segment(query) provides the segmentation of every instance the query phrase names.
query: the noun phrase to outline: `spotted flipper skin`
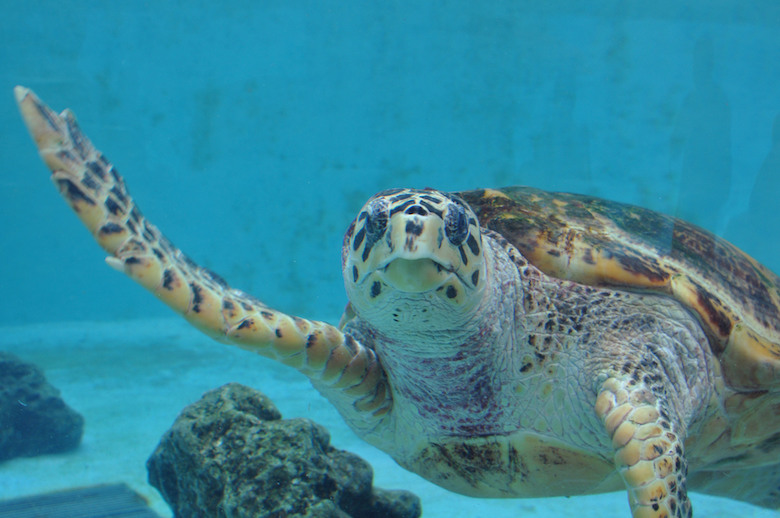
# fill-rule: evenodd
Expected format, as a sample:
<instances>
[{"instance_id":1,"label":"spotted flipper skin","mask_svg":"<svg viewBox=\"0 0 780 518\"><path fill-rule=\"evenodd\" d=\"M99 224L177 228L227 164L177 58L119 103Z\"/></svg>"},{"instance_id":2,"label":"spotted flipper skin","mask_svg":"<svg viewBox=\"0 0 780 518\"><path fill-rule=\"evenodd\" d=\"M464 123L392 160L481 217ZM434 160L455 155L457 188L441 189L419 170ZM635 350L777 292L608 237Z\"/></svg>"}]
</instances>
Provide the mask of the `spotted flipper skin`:
<instances>
[{"instance_id":1,"label":"spotted flipper skin","mask_svg":"<svg viewBox=\"0 0 780 518\"><path fill-rule=\"evenodd\" d=\"M328 396L345 401L363 415L369 427L372 420L381 419L392 407L385 376L374 352L332 325L290 316L270 308L252 296L231 287L220 277L190 260L144 217L134 202L117 170L81 131L73 114L68 109L57 115L27 88L16 87L15 94L22 115L43 160L52 172L52 179L61 194L108 256L108 264L127 275L147 289L200 330L220 341L233 344L294 367L310 377L315 385Z\"/></svg>"},{"instance_id":2,"label":"spotted flipper skin","mask_svg":"<svg viewBox=\"0 0 780 518\"><path fill-rule=\"evenodd\" d=\"M644 385L629 378L609 378L603 384L596 402L596 413L602 421L615 449L615 464L627 487L633 518L687 518L692 516L691 505L687 496L686 485L687 466L683 453L683 441L666 415L661 404Z\"/></svg>"}]
</instances>

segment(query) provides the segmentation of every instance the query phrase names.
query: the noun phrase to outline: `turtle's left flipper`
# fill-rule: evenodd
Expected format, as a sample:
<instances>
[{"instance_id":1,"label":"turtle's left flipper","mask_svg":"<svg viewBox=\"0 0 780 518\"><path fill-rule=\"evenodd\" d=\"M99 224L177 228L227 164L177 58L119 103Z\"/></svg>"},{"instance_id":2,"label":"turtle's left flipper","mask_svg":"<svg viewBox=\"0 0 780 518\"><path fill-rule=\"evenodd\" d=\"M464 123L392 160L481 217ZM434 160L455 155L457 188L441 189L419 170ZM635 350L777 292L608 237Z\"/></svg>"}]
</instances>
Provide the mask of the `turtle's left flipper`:
<instances>
[{"instance_id":1,"label":"turtle's left flipper","mask_svg":"<svg viewBox=\"0 0 780 518\"><path fill-rule=\"evenodd\" d=\"M270 308L252 296L230 287L221 277L197 265L172 244L155 226L145 219L128 192L123 180L114 167L91 143L78 126L74 116L68 109L57 115L27 88L15 87L15 95L25 122L60 192L99 244L109 255L106 262L145 287L196 327L218 340L231 343L297 368L312 379L320 390L338 389L340 399L348 401L356 410L380 418L391 408L391 398L384 374L374 352L331 325L290 316Z\"/></svg>"},{"instance_id":2,"label":"turtle's left flipper","mask_svg":"<svg viewBox=\"0 0 780 518\"><path fill-rule=\"evenodd\" d=\"M603 383L596 402L596 413L602 421L615 449L615 464L626 484L633 518L670 518L691 516L691 506L687 496L686 485L687 464L684 457L682 439L674 430L674 426L665 415L659 401L643 383L634 381L631 377L611 377Z\"/></svg>"},{"instance_id":3,"label":"turtle's left flipper","mask_svg":"<svg viewBox=\"0 0 780 518\"><path fill-rule=\"evenodd\" d=\"M38 148L41 157L52 172L52 180L71 207L100 244L109 254L114 255L120 245L127 240L127 229L116 224L121 220L123 224L130 208L122 180L108 161L98 152L81 132L72 113L67 109L60 115L56 114L28 89L17 86L14 92L24 120Z\"/></svg>"}]
</instances>

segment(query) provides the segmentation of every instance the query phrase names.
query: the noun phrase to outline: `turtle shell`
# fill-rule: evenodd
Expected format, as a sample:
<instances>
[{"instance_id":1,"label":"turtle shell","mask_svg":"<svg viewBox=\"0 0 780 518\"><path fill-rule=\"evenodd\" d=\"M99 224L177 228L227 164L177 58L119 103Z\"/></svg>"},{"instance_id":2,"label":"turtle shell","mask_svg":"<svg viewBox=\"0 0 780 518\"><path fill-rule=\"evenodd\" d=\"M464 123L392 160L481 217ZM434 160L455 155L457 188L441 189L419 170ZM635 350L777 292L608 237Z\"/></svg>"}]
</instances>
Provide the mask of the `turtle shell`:
<instances>
[{"instance_id":1,"label":"turtle shell","mask_svg":"<svg viewBox=\"0 0 780 518\"><path fill-rule=\"evenodd\" d=\"M676 299L698 317L710 341L710 347L719 359L726 382L734 390L753 393L776 392L780 389L780 278L733 245L709 232L685 221L643 208L581 195L548 192L526 187L511 187L498 190L488 189L457 193L474 208L482 227L496 231L508 240L534 265L548 275L588 285L665 294Z\"/></svg>"}]
</instances>

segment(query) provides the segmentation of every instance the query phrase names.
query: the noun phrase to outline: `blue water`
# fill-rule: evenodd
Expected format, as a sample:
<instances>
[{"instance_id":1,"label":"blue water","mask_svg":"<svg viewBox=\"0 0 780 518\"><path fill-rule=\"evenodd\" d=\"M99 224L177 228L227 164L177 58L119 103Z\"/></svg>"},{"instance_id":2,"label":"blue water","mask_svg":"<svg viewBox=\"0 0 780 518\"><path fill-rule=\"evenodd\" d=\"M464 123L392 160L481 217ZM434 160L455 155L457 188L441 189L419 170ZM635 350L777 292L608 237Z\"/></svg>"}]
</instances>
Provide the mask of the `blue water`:
<instances>
[{"instance_id":1,"label":"blue water","mask_svg":"<svg viewBox=\"0 0 780 518\"><path fill-rule=\"evenodd\" d=\"M86 465L79 460L24 460L0 466L0 498L58 486L47 474L63 483L99 480L103 472L94 467L112 457L96 444L118 432L110 423L124 413L112 408L113 398L128 398L156 383L179 390L171 401L151 392L144 408L160 408L159 417L132 417L140 430L121 440L138 454L127 458L127 470L138 469L179 409L209 388L236 378L272 394L285 416L311 414L314 391L260 359L225 360L225 370L205 368L232 353L173 323L158 324L171 313L148 294L102 264L102 254L54 190L14 107L12 86L28 85L57 110L70 106L93 141L117 164L144 213L192 257L280 310L336 322L346 301L339 272L341 235L368 196L387 187L433 187L450 190L519 184L599 195L685 217L728 238L773 269L780 272L780 213L776 209L780 186L780 5L773 1L657 2L640 7L621 2L557 2L553 8L531 1L464 2L117 2L47 1L3 3L0 19L0 147L4 173L0 179L0 329L1 346L43 364L91 425L80 455L93 455ZM457 508L462 516L571 515L614 507L615 516L627 515L625 496L502 502L474 501L425 486L349 435L334 412L317 419L334 430L334 443L357 450L392 474L382 482L419 491L427 516L443 516ZM141 351L153 340L204 345L189 352L204 361L199 376L188 376L175 353L157 361ZM699 516L769 516L773 513L725 501L695 500ZM113 392L117 361L136 367L133 378Z\"/></svg>"}]
</instances>

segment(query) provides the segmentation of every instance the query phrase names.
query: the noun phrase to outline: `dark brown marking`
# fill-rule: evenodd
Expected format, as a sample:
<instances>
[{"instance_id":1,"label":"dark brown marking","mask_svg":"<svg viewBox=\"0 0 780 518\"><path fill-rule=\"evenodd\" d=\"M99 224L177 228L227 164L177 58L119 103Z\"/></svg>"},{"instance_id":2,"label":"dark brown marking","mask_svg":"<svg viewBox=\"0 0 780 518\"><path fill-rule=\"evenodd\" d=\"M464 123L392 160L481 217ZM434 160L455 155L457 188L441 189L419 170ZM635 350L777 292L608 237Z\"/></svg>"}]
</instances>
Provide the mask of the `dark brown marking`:
<instances>
[{"instance_id":1,"label":"dark brown marking","mask_svg":"<svg viewBox=\"0 0 780 518\"><path fill-rule=\"evenodd\" d=\"M202 293L202 288L198 285L193 282L189 284L193 295L193 301L192 310L196 313L200 313L200 304L203 300Z\"/></svg>"},{"instance_id":2,"label":"dark brown marking","mask_svg":"<svg viewBox=\"0 0 780 518\"><path fill-rule=\"evenodd\" d=\"M110 167L109 172L112 176L115 182L119 184L120 184L124 183L121 177L115 167L107 163ZM103 158L102 155L101 158Z\"/></svg>"},{"instance_id":3,"label":"dark brown marking","mask_svg":"<svg viewBox=\"0 0 780 518\"><path fill-rule=\"evenodd\" d=\"M114 195L117 199L118 201L124 205L126 205L127 201L127 198L121 189L120 189L115 185L110 189L110 193Z\"/></svg>"},{"instance_id":4,"label":"dark brown marking","mask_svg":"<svg viewBox=\"0 0 780 518\"><path fill-rule=\"evenodd\" d=\"M238 325L237 330L241 330L252 327L254 323L252 318L246 318Z\"/></svg>"},{"instance_id":5,"label":"dark brown marking","mask_svg":"<svg viewBox=\"0 0 780 518\"><path fill-rule=\"evenodd\" d=\"M143 237L145 238L150 242L156 241L158 233L157 229L146 220L142 223L144 228Z\"/></svg>"},{"instance_id":6,"label":"dark brown marking","mask_svg":"<svg viewBox=\"0 0 780 518\"><path fill-rule=\"evenodd\" d=\"M35 102L35 106L40 115L45 119L48 124L52 129L57 130L58 126L55 116L53 116L51 110L43 104L39 102Z\"/></svg>"},{"instance_id":7,"label":"dark brown marking","mask_svg":"<svg viewBox=\"0 0 780 518\"><path fill-rule=\"evenodd\" d=\"M424 201L420 201L420 205L424 207L430 212L434 214L440 218L442 218L443 214L443 211L428 203Z\"/></svg>"},{"instance_id":8,"label":"dark brown marking","mask_svg":"<svg viewBox=\"0 0 780 518\"><path fill-rule=\"evenodd\" d=\"M477 271L474 271L471 278L473 286L477 286L479 279L479 274L480 274L479 270L475 270Z\"/></svg>"},{"instance_id":9,"label":"dark brown marking","mask_svg":"<svg viewBox=\"0 0 780 518\"><path fill-rule=\"evenodd\" d=\"M389 211L389 216L391 217L398 212L405 210L408 206L414 203L414 200L408 200L402 204L395 207Z\"/></svg>"},{"instance_id":10,"label":"dark brown marking","mask_svg":"<svg viewBox=\"0 0 780 518\"><path fill-rule=\"evenodd\" d=\"M81 202L87 203L89 205L96 205L96 202L91 198L85 195L84 192L68 179L58 179L57 181L60 191L63 192L67 199L74 203Z\"/></svg>"},{"instance_id":11,"label":"dark brown marking","mask_svg":"<svg viewBox=\"0 0 780 518\"><path fill-rule=\"evenodd\" d=\"M428 216L428 210L419 203L418 204L414 204L406 209L405 214L413 215L414 214L421 216Z\"/></svg>"},{"instance_id":12,"label":"dark brown marking","mask_svg":"<svg viewBox=\"0 0 780 518\"><path fill-rule=\"evenodd\" d=\"M283 335L282 334L281 329L277 328L275 330L275 334L278 338L282 338Z\"/></svg>"},{"instance_id":13,"label":"dark brown marking","mask_svg":"<svg viewBox=\"0 0 780 518\"><path fill-rule=\"evenodd\" d=\"M446 296L451 299L455 298L457 295L457 291L452 285L448 285L446 291Z\"/></svg>"},{"instance_id":14,"label":"dark brown marking","mask_svg":"<svg viewBox=\"0 0 780 518\"><path fill-rule=\"evenodd\" d=\"M394 203L405 200L413 196L413 193L408 192L406 193L397 194L391 198L391 202Z\"/></svg>"},{"instance_id":15,"label":"dark brown marking","mask_svg":"<svg viewBox=\"0 0 780 518\"><path fill-rule=\"evenodd\" d=\"M660 267L655 259L646 257L639 258L625 254L615 254L618 261L627 271L640 275L655 283L661 283L666 282L669 278L669 274Z\"/></svg>"},{"instance_id":16,"label":"dark brown marking","mask_svg":"<svg viewBox=\"0 0 780 518\"><path fill-rule=\"evenodd\" d=\"M353 251L357 251L358 247L359 248L363 241L365 236L365 226L362 226L355 236L352 247Z\"/></svg>"},{"instance_id":17,"label":"dark brown marking","mask_svg":"<svg viewBox=\"0 0 780 518\"><path fill-rule=\"evenodd\" d=\"M583 261L588 264L591 265L595 265L596 263L593 257L593 253L592 249L589 248L584 251L583 256Z\"/></svg>"},{"instance_id":18,"label":"dark brown marking","mask_svg":"<svg viewBox=\"0 0 780 518\"><path fill-rule=\"evenodd\" d=\"M697 299L701 307L703 307L707 317L712 324L716 327L721 337L727 337L731 334L732 322L725 313L715 307L713 300L717 299L705 289L696 284L696 291ZM716 348L717 344L711 344Z\"/></svg>"},{"instance_id":19,"label":"dark brown marking","mask_svg":"<svg viewBox=\"0 0 780 518\"><path fill-rule=\"evenodd\" d=\"M410 220L406 222L405 233L410 234L416 236L420 236L424 229L424 224L418 222L414 220Z\"/></svg>"},{"instance_id":20,"label":"dark brown marking","mask_svg":"<svg viewBox=\"0 0 780 518\"><path fill-rule=\"evenodd\" d=\"M106 200L104 204L107 210L113 215L118 215L122 213L122 208L113 198L109 196Z\"/></svg>"},{"instance_id":21,"label":"dark brown marking","mask_svg":"<svg viewBox=\"0 0 780 518\"><path fill-rule=\"evenodd\" d=\"M86 171L81 180L81 184L94 192L98 192L100 187L99 183L94 179L93 175Z\"/></svg>"},{"instance_id":22,"label":"dark brown marking","mask_svg":"<svg viewBox=\"0 0 780 518\"><path fill-rule=\"evenodd\" d=\"M105 180L106 174L104 169L101 165L94 161L88 161L85 165L91 172L102 180Z\"/></svg>"},{"instance_id":23,"label":"dark brown marking","mask_svg":"<svg viewBox=\"0 0 780 518\"><path fill-rule=\"evenodd\" d=\"M461 260L462 261L463 265L468 265L468 258L462 245L458 248L460 254Z\"/></svg>"},{"instance_id":24,"label":"dark brown marking","mask_svg":"<svg viewBox=\"0 0 780 518\"><path fill-rule=\"evenodd\" d=\"M480 249L478 244L474 236L475 235L470 235L467 241L467 244L473 255L477 256L480 252Z\"/></svg>"},{"instance_id":25,"label":"dark brown marking","mask_svg":"<svg viewBox=\"0 0 780 518\"><path fill-rule=\"evenodd\" d=\"M169 268L163 272L163 280L162 287L170 291L174 289L173 284L176 280L176 275L173 270Z\"/></svg>"},{"instance_id":26,"label":"dark brown marking","mask_svg":"<svg viewBox=\"0 0 780 518\"><path fill-rule=\"evenodd\" d=\"M236 308L232 301L228 300L229 299L224 299L222 304L222 308L225 310L232 311Z\"/></svg>"},{"instance_id":27,"label":"dark brown marking","mask_svg":"<svg viewBox=\"0 0 780 518\"><path fill-rule=\"evenodd\" d=\"M101 227L100 232L104 234L116 234L124 232L125 228L116 223L110 222Z\"/></svg>"},{"instance_id":28,"label":"dark brown marking","mask_svg":"<svg viewBox=\"0 0 780 518\"><path fill-rule=\"evenodd\" d=\"M264 311L260 311L261 315L267 320L269 320L269 321L274 319L274 315L272 312Z\"/></svg>"},{"instance_id":29,"label":"dark brown marking","mask_svg":"<svg viewBox=\"0 0 780 518\"><path fill-rule=\"evenodd\" d=\"M434 203L441 204L443 200L437 197L428 194L424 194L420 196L421 199L429 201Z\"/></svg>"},{"instance_id":30,"label":"dark brown marking","mask_svg":"<svg viewBox=\"0 0 780 518\"><path fill-rule=\"evenodd\" d=\"M78 126L72 116L66 116L65 120L69 136L71 140L73 147L82 159L86 158L87 154L86 141Z\"/></svg>"}]
</instances>

